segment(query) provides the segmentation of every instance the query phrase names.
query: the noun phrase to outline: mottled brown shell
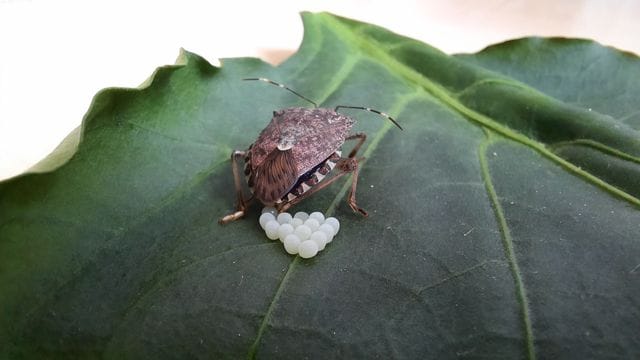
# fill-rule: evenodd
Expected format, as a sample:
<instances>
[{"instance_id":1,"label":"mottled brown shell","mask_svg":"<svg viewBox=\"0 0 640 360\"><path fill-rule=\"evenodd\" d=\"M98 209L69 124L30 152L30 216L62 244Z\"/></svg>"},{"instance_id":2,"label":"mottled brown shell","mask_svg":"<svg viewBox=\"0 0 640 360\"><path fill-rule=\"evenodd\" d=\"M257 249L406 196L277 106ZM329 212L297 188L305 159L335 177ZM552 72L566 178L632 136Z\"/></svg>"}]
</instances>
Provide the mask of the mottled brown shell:
<instances>
[{"instance_id":1,"label":"mottled brown shell","mask_svg":"<svg viewBox=\"0 0 640 360\"><path fill-rule=\"evenodd\" d=\"M282 151L275 149L266 159L252 174L253 175L252 182L254 183L253 192L263 203L271 204L280 200L291 188L295 184L297 180L295 164L292 157L292 149Z\"/></svg>"},{"instance_id":2,"label":"mottled brown shell","mask_svg":"<svg viewBox=\"0 0 640 360\"><path fill-rule=\"evenodd\" d=\"M338 113L331 109L321 108L290 108L282 110L275 111L272 120L261 133L251 148L251 174L270 174L255 179L256 186L254 194L260 199L269 203L275 198L284 196L296 183L299 177L306 173L326 159L341 147L355 122L352 118ZM279 164L277 168L269 169L275 164ZM286 170L282 173L275 170Z\"/></svg>"}]
</instances>

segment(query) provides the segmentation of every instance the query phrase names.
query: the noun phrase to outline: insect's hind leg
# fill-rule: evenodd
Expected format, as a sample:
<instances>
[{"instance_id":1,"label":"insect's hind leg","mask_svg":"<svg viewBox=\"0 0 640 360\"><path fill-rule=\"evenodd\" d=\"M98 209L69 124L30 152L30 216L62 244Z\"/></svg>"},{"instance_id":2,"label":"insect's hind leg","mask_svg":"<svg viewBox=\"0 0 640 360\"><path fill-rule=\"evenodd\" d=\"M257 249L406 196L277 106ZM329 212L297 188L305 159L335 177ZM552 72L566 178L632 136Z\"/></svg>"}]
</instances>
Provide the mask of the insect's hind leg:
<instances>
[{"instance_id":1,"label":"insect's hind leg","mask_svg":"<svg viewBox=\"0 0 640 360\"><path fill-rule=\"evenodd\" d=\"M237 199L236 207L236 211L221 218L218 222L221 224L225 224L236 220L244 216L247 208L252 198L245 199L241 183L241 178L240 174L238 170L238 158L244 159L248 152L236 150L231 153L232 169Z\"/></svg>"}]
</instances>

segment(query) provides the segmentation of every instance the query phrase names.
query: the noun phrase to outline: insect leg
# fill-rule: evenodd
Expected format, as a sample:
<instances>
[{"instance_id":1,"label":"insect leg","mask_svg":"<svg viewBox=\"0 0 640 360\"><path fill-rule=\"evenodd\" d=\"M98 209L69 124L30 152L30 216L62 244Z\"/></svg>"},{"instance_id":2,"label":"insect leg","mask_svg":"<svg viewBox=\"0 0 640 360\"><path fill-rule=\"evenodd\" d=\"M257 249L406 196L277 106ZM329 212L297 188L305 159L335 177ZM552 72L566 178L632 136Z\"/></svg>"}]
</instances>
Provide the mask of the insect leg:
<instances>
[{"instance_id":1,"label":"insect leg","mask_svg":"<svg viewBox=\"0 0 640 360\"><path fill-rule=\"evenodd\" d=\"M220 224L225 224L238 219L245 215L245 211L251 199L245 200L243 192L241 182L241 178L238 169L238 158L242 158L246 155L246 151L234 150L231 155L232 164L232 170L234 178L234 183L236 191L237 200L236 207L236 211L223 217L219 221Z\"/></svg>"},{"instance_id":2,"label":"insect leg","mask_svg":"<svg viewBox=\"0 0 640 360\"><path fill-rule=\"evenodd\" d=\"M365 217L369 215L365 210L357 206L355 196L355 192L357 184L358 172L358 162L365 158L358 159L352 158L341 158L336 165L336 169L340 171L333 176L321 182L308 190L302 195L290 201L282 203L278 205L278 211L281 212L285 211L306 198L330 185L341 177L350 173L354 174L350 193L347 202L354 212L359 212Z\"/></svg>"},{"instance_id":3,"label":"insect leg","mask_svg":"<svg viewBox=\"0 0 640 360\"><path fill-rule=\"evenodd\" d=\"M279 212L285 211L291 207L295 205L306 198L319 191L330 185L337 180L349 172L343 172L341 171L333 176L322 181L318 184L312 187L300 196L292 200L278 204L277 208Z\"/></svg>"},{"instance_id":4,"label":"insect leg","mask_svg":"<svg viewBox=\"0 0 640 360\"><path fill-rule=\"evenodd\" d=\"M343 173L353 172L352 180L351 189L347 200L348 204L354 212L358 212L367 218L368 214L364 209L357 206L355 194L357 186L358 177L359 173L358 166L359 161L364 160L364 158L356 159L351 157L342 160L335 166L343 171Z\"/></svg>"},{"instance_id":5,"label":"insect leg","mask_svg":"<svg viewBox=\"0 0 640 360\"><path fill-rule=\"evenodd\" d=\"M359 150L362 145L366 140L366 134L364 133L357 133L346 137L347 138L344 140L349 140L358 139L358 142L351 151L348 156L348 158L353 158Z\"/></svg>"}]
</instances>

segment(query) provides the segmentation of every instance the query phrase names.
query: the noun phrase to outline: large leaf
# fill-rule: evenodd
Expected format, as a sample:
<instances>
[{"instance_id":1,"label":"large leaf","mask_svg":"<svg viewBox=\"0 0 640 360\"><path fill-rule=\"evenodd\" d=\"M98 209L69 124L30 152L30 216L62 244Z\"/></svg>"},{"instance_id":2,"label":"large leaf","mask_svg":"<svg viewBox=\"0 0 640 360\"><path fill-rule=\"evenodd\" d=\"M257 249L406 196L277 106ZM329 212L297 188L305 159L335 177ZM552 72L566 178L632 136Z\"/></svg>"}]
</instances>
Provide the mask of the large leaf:
<instances>
[{"instance_id":1,"label":"large leaf","mask_svg":"<svg viewBox=\"0 0 640 360\"><path fill-rule=\"evenodd\" d=\"M640 207L639 58L586 41L529 39L498 45L476 55L450 57L426 45L370 25L325 14L305 14L305 40L296 55L277 68L255 59L228 59L217 69L196 55L184 52L179 65L160 68L142 89L108 89L97 94L79 132L35 172L0 183L0 356L12 358L246 358L640 358L640 241ZM344 201L348 182L341 182L305 201L299 209L331 211L343 221L340 235L317 257L307 260L287 255L279 243L268 241L257 223L258 206L243 220L221 227L215 220L234 208L229 156L233 148L246 148L270 119L272 110L306 103L279 88L239 80L256 75L280 80L327 107L341 104L370 106L394 114L405 129L403 133L373 114L354 111L358 130L368 134L357 202L371 213L367 220L352 212Z\"/></svg>"}]
</instances>

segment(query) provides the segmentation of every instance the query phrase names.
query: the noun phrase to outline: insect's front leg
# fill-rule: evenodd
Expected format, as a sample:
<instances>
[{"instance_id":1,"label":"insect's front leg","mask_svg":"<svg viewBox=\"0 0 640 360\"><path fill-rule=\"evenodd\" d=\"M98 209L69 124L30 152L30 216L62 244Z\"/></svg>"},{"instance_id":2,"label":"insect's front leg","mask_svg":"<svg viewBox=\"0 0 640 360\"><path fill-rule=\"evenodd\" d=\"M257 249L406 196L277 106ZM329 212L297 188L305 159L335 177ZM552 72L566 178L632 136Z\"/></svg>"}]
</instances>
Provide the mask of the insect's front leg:
<instances>
[{"instance_id":1,"label":"insect's front leg","mask_svg":"<svg viewBox=\"0 0 640 360\"><path fill-rule=\"evenodd\" d=\"M282 212L286 211L293 206L312 195L330 185L337 180L348 173L344 172L339 172L333 176L324 180L318 184L312 187L305 192L300 196L292 200L278 204L277 207L278 212Z\"/></svg>"},{"instance_id":2,"label":"insect's front leg","mask_svg":"<svg viewBox=\"0 0 640 360\"><path fill-rule=\"evenodd\" d=\"M360 212L363 216L368 217L368 213L364 209L360 208L357 204L355 195L357 186L359 172L358 169L359 162L364 160L364 158L354 159L356 158L351 157L347 158L344 158L339 161L336 166L344 174L349 173L353 173L352 180L351 189L347 200L348 204L354 212Z\"/></svg>"},{"instance_id":3,"label":"insect's front leg","mask_svg":"<svg viewBox=\"0 0 640 360\"><path fill-rule=\"evenodd\" d=\"M302 195L290 201L282 203L277 206L279 212L285 211L308 197L332 184L334 182L345 175L353 172L352 185L347 202L354 212L358 212L367 218L368 214L364 209L357 206L355 195L358 177L358 162L364 160L364 158L341 158L336 165L337 172L331 177L321 182L308 190Z\"/></svg>"},{"instance_id":4,"label":"insect's front leg","mask_svg":"<svg viewBox=\"0 0 640 360\"><path fill-rule=\"evenodd\" d=\"M347 201L352 210L360 213L367 218L368 214L364 209L357 206L355 195L357 184L359 171L358 170L358 164L365 159L363 158L355 159L355 157L362 145L366 140L366 134L362 133L357 133L347 137L345 140L352 140L357 139L358 141L349 154L347 158L343 158L337 165L337 167L346 173L351 172L353 173L351 190Z\"/></svg>"},{"instance_id":5,"label":"insect's front leg","mask_svg":"<svg viewBox=\"0 0 640 360\"><path fill-rule=\"evenodd\" d=\"M238 170L238 158L243 159L247 155L246 151L234 150L231 155L232 164L232 170L234 178L234 183L236 191L237 200L236 207L236 211L221 218L219 221L220 224L225 224L238 219L244 216L247 207L251 199L245 199L244 196L241 183L241 178L240 174Z\"/></svg>"},{"instance_id":6,"label":"insect's front leg","mask_svg":"<svg viewBox=\"0 0 640 360\"><path fill-rule=\"evenodd\" d=\"M354 134L349 136L345 138L345 142L347 140L359 139L357 143L351 151L348 156L350 158L354 158L357 153L362 145L366 140L366 134L364 133L356 133Z\"/></svg>"}]
</instances>

